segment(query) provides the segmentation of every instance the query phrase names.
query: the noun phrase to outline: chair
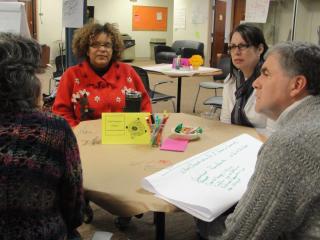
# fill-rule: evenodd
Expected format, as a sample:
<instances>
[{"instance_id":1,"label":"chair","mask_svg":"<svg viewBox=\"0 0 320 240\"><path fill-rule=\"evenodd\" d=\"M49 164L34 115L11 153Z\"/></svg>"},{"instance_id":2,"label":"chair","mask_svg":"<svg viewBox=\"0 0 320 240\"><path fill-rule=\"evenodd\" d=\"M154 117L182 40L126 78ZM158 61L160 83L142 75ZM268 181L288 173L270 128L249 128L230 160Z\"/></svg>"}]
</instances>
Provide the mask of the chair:
<instances>
[{"instance_id":1,"label":"chair","mask_svg":"<svg viewBox=\"0 0 320 240\"><path fill-rule=\"evenodd\" d=\"M157 64L164 63L172 63L173 59L179 55L183 58L189 58L193 55L197 54L202 56L203 58L204 56L204 44L201 42L194 41L188 40L177 40L171 45L173 46L156 45L154 48L155 63Z\"/></svg>"},{"instance_id":2,"label":"chair","mask_svg":"<svg viewBox=\"0 0 320 240\"><path fill-rule=\"evenodd\" d=\"M50 79L49 84L49 96L51 93L51 81L54 80L54 86L55 88L60 80L60 76L61 77L65 70L66 62L66 55L60 55L55 58L56 71L54 72L53 73L53 77Z\"/></svg>"},{"instance_id":3,"label":"chair","mask_svg":"<svg viewBox=\"0 0 320 240\"><path fill-rule=\"evenodd\" d=\"M223 73L214 77L212 82L201 82L199 85L193 108L193 113L195 113L196 104L198 99L199 93L201 88L210 89L214 89L215 93L215 96L217 96L217 89L222 89L223 87L223 83L215 82L213 81L219 80L223 80L227 77L230 72L230 57L226 55L221 57L220 60L217 65L217 68L221 69ZM204 105L213 105L211 104L205 104L204 102ZM217 103L221 102L220 101L219 99ZM207 102L208 99L204 101Z\"/></svg>"},{"instance_id":4,"label":"chair","mask_svg":"<svg viewBox=\"0 0 320 240\"><path fill-rule=\"evenodd\" d=\"M45 111L50 112L52 111L52 107L56 96L57 86L65 69L66 63L66 56L64 55L60 55L55 58L56 71L52 73L53 74L49 81L49 94L47 94L43 93L42 96L43 103L42 110ZM54 81L54 88L51 92L51 82Z\"/></svg>"},{"instance_id":5,"label":"chair","mask_svg":"<svg viewBox=\"0 0 320 240\"><path fill-rule=\"evenodd\" d=\"M152 103L154 104L161 101L166 101L171 100L174 112L175 112L175 104L173 98L174 100L175 96L168 95L155 91L156 87L159 85L167 83L173 83L173 81L161 81L155 84L152 90L150 87L149 78L147 72L143 69L139 67L135 66L132 66L142 80L146 90L147 91Z\"/></svg>"},{"instance_id":6,"label":"chair","mask_svg":"<svg viewBox=\"0 0 320 240\"><path fill-rule=\"evenodd\" d=\"M213 96L208 98L202 103L205 105L209 105L211 106L210 115L211 117L215 113L217 109L221 109L222 107L223 97L221 96Z\"/></svg>"}]
</instances>

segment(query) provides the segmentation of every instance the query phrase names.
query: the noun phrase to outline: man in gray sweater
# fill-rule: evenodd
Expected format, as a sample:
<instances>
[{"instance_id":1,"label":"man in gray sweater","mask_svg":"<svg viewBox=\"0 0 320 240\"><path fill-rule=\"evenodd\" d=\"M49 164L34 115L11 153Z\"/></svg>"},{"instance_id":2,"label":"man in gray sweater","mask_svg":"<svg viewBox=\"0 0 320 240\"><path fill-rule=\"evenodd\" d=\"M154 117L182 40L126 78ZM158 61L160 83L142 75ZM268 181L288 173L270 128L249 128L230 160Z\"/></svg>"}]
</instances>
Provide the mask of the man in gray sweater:
<instances>
[{"instance_id":1,"label":"man in gray sweater","mask_svg":"<svg viewBox=\"0 0 320 240\"><path fill-rule=\"evenodd\" d=\"M266 60L261 71L261 76L252 84L256 91L256 111L276 121L277 129L264 144L259 152L255 171L249 182L247 190L238 203L233 213L229 215L225 223L226 228L222 236L208 239L239 240L270 240L274 239L299 240L311 240L320 239L320 47L309 43L287 42L275 45L267 54Z\"/></svg>"}]
</instances>

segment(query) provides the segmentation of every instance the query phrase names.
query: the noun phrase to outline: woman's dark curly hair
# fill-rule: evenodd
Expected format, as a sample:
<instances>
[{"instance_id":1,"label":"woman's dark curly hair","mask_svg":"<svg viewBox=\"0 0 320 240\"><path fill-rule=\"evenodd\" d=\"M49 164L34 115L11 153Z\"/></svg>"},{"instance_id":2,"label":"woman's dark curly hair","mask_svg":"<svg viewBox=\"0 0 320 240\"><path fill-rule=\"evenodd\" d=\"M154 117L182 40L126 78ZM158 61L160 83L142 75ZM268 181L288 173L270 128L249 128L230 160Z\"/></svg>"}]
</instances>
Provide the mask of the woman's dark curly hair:
<instances>
[{"instance_id":1,"label":"woman's dark curly hair","mask_svg":"<svg viewBox=\"0 0 320 240\"><path fill-rule=\"evenodd\" d=\"M96 23L88 23L81 28L76 31L73 38L72 45L72 50L74 55L80 59L83 59L87 57L87 53L89 49L90 45L100 33L105 33L110 36L112 41L113 47L113 52L112 56L111 61L115 61L120 59L122 51L123 51L124 47L119 30L115 26L115 25L110 23L106 23L103 25Z\"/></svg>"},{"instance_id":2,"label":"woman's dark curly hair","mask_svg":"<svg viewBox=\"0 0 320 240\"><path fill-rule=\"evenodd\" d=\"M18 112L39 107L39 99L41 91L41 85L39 79L36 77L35 72L40 63L40 57L41 51L40 46L36 41L13 34L7 33L0 33L0 108L0 112L6 111L9 112Z\"/></svg>"}]
</instances>

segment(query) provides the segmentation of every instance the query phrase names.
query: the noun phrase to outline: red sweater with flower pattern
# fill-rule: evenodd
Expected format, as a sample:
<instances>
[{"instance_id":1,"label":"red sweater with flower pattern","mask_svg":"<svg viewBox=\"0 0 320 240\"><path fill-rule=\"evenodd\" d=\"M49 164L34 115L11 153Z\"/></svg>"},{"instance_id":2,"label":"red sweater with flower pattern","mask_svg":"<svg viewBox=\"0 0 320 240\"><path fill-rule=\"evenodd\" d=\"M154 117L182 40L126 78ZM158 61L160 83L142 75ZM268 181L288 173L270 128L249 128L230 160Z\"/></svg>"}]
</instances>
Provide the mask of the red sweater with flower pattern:
<instances>
[{"instance_id":1,"label":"red sweater with flower pattern","mask_svg":"<svg viewBox=\"0 0 320 240\"><path fill-rule=\"evenodd\" d=\"M134 90L142 93L141 111L146 112L152 112L151 102L149 97L140 78L133 68L129 65L124 63L118 62L113 63L108 71L101 77L97 75L86 60L79 64L68 68L61 78L58 89L55 101L52 109L54 113L65 118L72 127L77 125L81 121L101 118L101 112L122 112L125 105L125 92L129 90Z\"/></svg>"}]
</instances>

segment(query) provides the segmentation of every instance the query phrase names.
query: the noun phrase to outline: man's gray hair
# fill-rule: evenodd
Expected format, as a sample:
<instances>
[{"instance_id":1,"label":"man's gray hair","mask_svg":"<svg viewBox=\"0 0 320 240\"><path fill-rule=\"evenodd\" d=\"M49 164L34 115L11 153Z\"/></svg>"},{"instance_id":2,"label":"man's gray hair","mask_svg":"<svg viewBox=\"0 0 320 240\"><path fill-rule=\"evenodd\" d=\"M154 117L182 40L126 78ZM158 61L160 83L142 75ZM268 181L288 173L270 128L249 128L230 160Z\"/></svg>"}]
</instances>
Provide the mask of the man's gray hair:
<instances>
[{"instance_id":1,"label":"man's gray hair","mask_svg":"<svg viewBox=\"0 0 320 240\"><path fill-rule=\"evenodd\" d=\"M279 62L283 70L287 72L289 76L294 77L292 76L302 75L306 77L307 81L307 89L310 94L315 95L319 95L320 91L320 46L311 43L303 42L282 42L275 45L267 51L265 58L266 57L272 54L278 54L280 57Z\"/></svg>"}]
</instances>

